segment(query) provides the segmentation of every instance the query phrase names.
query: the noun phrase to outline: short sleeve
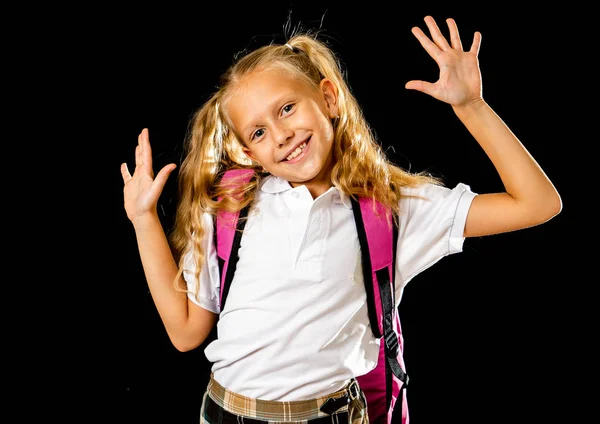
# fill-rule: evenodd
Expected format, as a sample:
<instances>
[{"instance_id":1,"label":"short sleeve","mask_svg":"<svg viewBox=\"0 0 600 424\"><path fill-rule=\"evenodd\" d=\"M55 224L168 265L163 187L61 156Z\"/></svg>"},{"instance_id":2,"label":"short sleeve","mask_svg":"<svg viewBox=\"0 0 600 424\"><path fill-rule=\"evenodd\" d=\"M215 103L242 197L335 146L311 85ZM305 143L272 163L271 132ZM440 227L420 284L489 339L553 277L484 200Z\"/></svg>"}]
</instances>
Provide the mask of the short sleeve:
<instances>
[{"instance_id":1,"label":"short sleeve","mask_svg":"<svg viewBox=\"0 0 600 424\"><path fill-rule=\"evenodd\" d=\"M396 299L399 304L401 290L415 276L448 255L461 252L464 241L464 230L469 209L472 201L476 195L468 185L460 183L452 188L431 184L427 184L414 188L408 189L400 201L399 234L397 246L396 269Z\"/></svg>"},{"instance_id":2,"label":"short sleeve","mask_svg":"<svg viewBox=\"0 0 600 424\"><path fill-rule=\"evenodd\" d=\"M200 287L196 296L197 281L195 275L196 266L191 251L187 252L184 257L184 262L183 277L186 282L188 290L188 298L195 304L214 313L218 314L220 310L219 300L220 284L220 276L216 249L213 242L213 220L210 214L203 215L203 223L205 230L202 245L205 252L204 261L199 277Z\"/></svg>"}]
</instances>

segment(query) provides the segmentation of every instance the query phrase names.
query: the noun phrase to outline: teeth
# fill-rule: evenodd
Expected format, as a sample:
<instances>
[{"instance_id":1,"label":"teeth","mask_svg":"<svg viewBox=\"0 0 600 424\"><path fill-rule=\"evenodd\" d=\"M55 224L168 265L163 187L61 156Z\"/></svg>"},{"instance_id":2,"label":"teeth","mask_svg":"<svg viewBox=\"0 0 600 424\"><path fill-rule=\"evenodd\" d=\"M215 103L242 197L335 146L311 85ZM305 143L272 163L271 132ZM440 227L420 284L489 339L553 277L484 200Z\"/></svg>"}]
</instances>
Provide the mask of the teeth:
<instances>
[{"instance_id":1,"label":"teeth","mask_svg":"<svg viewBox=\"0 0 600 424\"><path fill-rule=\"evenodd\" d=\"M298 156L306 146L306 142L305 142L298 147L285 159L290 160Z\"/></svg>"}]
</instances>

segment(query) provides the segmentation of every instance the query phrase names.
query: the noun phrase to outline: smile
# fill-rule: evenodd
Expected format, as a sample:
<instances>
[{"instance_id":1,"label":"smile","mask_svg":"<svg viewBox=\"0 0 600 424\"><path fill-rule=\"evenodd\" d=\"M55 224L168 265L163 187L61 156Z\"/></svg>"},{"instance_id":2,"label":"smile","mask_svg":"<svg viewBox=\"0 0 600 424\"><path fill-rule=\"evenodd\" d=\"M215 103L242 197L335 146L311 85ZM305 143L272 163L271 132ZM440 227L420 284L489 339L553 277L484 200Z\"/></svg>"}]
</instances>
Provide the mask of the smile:
<instances>
[{"instance_id":1,"label":"smile","mask_svg":"<svg viewBox=\"0 0 600 424\"><path fill-rule=\"evenodd\" d=\"M308 150L309 140L301 144L292 152L288 155L284 161L286 163L292 164L295 163L299 162L306 154Z\"/></svg>"}]
</instances>

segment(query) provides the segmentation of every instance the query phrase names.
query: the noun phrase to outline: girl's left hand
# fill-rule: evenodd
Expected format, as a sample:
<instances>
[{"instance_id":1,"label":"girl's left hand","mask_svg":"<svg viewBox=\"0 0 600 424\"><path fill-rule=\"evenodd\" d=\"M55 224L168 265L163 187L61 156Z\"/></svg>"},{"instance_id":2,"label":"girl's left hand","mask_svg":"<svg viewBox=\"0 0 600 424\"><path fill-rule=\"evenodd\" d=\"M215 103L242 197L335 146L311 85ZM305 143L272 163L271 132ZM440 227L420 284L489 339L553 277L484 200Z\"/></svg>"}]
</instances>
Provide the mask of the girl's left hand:
<instances>
[{"instance_id":1,"label":"girl's left hand","mask_svg":"<svg viewBox=\"0 0 600 424\"><path fill-rule=\"evenodd\" d=\"M418 80L412 80L406 83L405 88L422 92L455 107L467 105L482 99L482 90L481 73L479 68L478 57L481 41L481 32L475 32L470 50L466 52L463 49L457 26L452 17L446 20L449 28L450 38L450 45L442 34L434 19L430 16L426 16L424 20L431 34L432 40L418 27L413 27L412 32L427 52L436 62L440 68L439 79L434 83Z\"/></svg>"}]
</instances>

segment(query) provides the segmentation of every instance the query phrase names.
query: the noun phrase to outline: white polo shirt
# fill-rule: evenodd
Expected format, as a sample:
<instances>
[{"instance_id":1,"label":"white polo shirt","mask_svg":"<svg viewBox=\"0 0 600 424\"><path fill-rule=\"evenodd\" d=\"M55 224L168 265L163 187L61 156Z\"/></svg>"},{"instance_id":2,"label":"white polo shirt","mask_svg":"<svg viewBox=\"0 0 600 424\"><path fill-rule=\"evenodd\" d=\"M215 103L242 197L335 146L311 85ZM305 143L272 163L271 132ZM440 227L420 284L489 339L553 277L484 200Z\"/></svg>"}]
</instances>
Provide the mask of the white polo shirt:
<instances>
[{"instance_id":1,"label":"white polo shirt","mask_svg":"<svg viewBox=\"0 0 600 424\"><path fill-rule=\"evenodd\" d=\"M216 251L213 245L213 228L211 215L204 216L206 260L201 274L199 298L189 295L193 303L220 315L218 322L218 338L206 347L205 353L217 381L230 390L248 397L282 401L301 400L323 396L340 389L353 377L363 375L376 366L380 340L374 338L370 329L361 265L360 248L349 198L333 187L314 200L305 186L292 188L287 181L269 175L260 185L241 240L239 260L224 309L220 312L219 297L220 279ZM396 268L396 307L400 302L403 288L413 277L445 256L462 251L464 226L469 207L475 195L467 185L459 184L453 189L431 185L409 190L425 199L404 197L401 202ZM184 276L190 289L194 290L193 264L188 255Z\"/></svg>"}]
</instances>

